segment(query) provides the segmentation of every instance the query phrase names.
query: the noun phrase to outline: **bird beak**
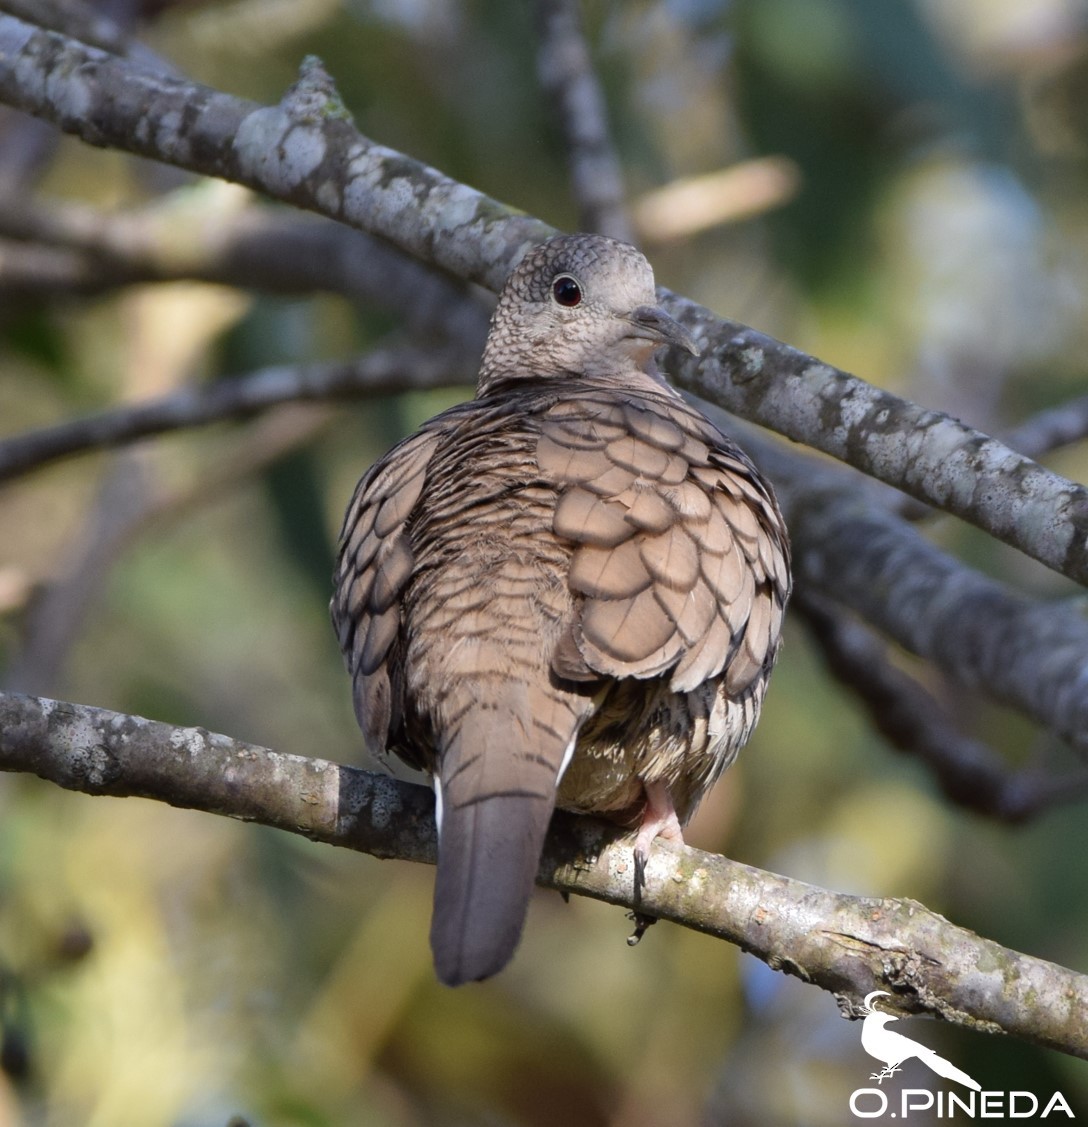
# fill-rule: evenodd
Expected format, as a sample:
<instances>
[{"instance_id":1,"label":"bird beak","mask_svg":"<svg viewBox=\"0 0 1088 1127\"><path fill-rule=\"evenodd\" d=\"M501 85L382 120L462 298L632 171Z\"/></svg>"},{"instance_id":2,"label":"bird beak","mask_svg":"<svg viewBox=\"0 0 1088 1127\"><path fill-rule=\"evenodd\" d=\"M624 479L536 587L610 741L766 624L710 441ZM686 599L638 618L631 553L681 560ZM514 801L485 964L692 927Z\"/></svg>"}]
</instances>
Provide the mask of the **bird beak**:
<instances>
[{"instance_id":1,"label":"bird beak","mask_svg":"<svg viewBox=\"0 0 1088 1127\"><path fill-rule=\"evenodd\" d=\"M700 350L689 332L659 306L639 306L625 318L632 327L631 336L638 338L679 347L697 356Z\"/></svg>"}]
</instances>

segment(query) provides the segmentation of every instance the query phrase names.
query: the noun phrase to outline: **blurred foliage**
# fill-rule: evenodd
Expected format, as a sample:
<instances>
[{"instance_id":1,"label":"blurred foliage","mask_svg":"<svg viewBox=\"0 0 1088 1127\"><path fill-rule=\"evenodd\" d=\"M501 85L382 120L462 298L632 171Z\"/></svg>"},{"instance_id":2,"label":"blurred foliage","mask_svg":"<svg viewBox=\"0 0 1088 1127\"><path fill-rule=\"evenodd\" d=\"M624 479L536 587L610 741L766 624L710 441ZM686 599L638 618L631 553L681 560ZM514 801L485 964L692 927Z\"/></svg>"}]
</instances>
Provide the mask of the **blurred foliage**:
<instances>
[{"instance_id":1,"label":"blurred foliage","mask_svg":"<svg viewBox=\"0 0 1088 1127\"><path fill-rule=\"evenodd\" d=\"M344 853L213 817L148 804L66 794L30 778L5 778L0 794L0 1124L212 1127L237 1116L272 1127L443 1124L838 1124L871 1070L855 1024L840 1021L832 999L709 939L660 924L632 951L621 913L594 903L539 893L519 956L497 981L451 993L434 983L427 947L430 872ZM757 155L783 154L799 166L802 190L769 216L650 247L661 282L910 397L994 430L1085 388L1088 269L1088 7L1083 0L594 0L584 10L632 194ZM302 408L50 468L0 493L0 659L18 688L213 729L289 752L362 762L347 684L326 616L331 547L355 479L396 437L457 397L445 393L329 410ZM1088 832L1081 808L1062 809L1015 829L949 809L919 766L892 755L821 669L801 628L792 624L760 731L691 827L691 843L827 886L875 895L911 896L1006 945L1088 969ZM322 56L363 132L562 227L573 223L561 138L534 81L533 26L528 6L490 0L225 0L166 7L145 38L191 76L239 95L275 102L307 52ZM0 313L0 421L9 434L110 403L292 359L349 355L371 343L386 323L333 297L293 301L174 284ZM1062 1090L1077 1110L1088 1110L1088 1074L1082 1061L920 1021L909 1028L991 1089ZM47 193L114 207L145 200L178 177L65 139L43 185ZM932 534L976 565L1046 596L1069 590L1059 579L945 519ZM1013 761L1063 759L1024 722L959 691L947 703ZM45 657L26 662L25 627L59 586L63 626ZM143 515L111 542L101 531L116 510ZM1085 480L1084 449L1054 459L1065 474Z\"/></svg>"}]
</instances>

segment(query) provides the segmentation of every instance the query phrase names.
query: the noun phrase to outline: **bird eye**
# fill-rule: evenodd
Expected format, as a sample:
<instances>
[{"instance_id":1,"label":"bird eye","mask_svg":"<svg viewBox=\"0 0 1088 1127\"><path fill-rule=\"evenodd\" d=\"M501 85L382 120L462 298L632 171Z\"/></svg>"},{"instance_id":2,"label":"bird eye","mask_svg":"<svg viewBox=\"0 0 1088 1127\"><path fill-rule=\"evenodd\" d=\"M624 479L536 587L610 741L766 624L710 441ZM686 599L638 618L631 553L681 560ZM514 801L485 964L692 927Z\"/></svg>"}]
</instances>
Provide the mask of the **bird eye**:
<instances>
[{"instance_id":1,"label":"bird eye","mask_svg":"<svg viewBox=\"0 0 1088 1127\"><path fill-rule=\"evenodd\" d=\"M557 276L552 285L552 294L554 299L559 305L570 308L578 305L581 301L583 296L581 286L572 276L564 274Z\"/></svg>"}]
</instances>

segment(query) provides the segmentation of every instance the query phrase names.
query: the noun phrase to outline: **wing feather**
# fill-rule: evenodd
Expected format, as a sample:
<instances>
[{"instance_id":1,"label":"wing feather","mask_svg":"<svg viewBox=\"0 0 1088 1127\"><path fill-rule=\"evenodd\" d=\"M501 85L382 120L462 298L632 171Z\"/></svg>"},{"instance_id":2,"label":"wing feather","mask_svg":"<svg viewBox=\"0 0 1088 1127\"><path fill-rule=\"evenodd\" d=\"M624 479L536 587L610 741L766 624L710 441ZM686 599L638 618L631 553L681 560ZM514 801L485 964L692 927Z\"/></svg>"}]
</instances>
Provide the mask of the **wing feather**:
<instances>
[{"instance_id":1,"label":"wing feather","mask_svg":"<svg viewBox=\"0 0 1088 1127\"><path fill-rule=\"evenodd\" d=\"M386 747L390 730L398 721L390 657L399 633L401 619L399 601L413 570L413 554L405 527L424 490L428 464L438 442L438 435L424 430L405 440L371 468L356 487L341 533L334 594L329 610L353 680L355 711L369 751L379 755Z\"/></svg>"},{"instance_id":2,"label":"wing feather","mask_svg":"<svg viewBox=\"0 0 1088 1127\"><path fill-rule=\"evenodd\" d=\"M552 666L561 677L585 680L597 675L646 678L670 671L673 690L686 691L724 673L730 692L742 692L774 659L788 585L788 548L784 527L773 497L743 453L682 401L663 395L622 398L586 395L562 402L542 417L537 452L540 469L561 490L552 531L574 546L568 581L577 597L576 616L556 651Z\"/></svg>"}]
</instances>

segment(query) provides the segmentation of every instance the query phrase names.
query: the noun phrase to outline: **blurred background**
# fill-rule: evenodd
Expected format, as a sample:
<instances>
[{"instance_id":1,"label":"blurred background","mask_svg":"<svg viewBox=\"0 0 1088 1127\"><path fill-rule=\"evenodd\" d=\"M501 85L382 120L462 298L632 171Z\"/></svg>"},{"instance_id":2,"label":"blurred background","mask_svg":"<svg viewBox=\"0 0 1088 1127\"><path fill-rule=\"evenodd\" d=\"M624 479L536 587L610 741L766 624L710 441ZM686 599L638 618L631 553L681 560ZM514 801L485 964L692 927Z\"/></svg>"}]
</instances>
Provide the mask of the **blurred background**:
<instances>
[{"instance_id":1,"label":"blurred background","mask_svg":"<svg viewBox=\"0 0 1088 1127\"><path fill-rule=\"evenodd\" d=\"M431 870L352 854L260 828L144 802L71 795L31 777L0 778L0 1126L221 1127L234 1116L271 1127L445 1124L577 1125L841 1124L874 1065L830 997L711 939L661 924L630 950L622 911L539 891L516 962L495 981L451 993L434 982L427 943ZM661 283L881 385L994 433L1087 389L1088 321L1088 4L1083 0L600 0L582 8L639 234ZM0 489L0 678L10 687L213 730L287 752L364 764L347 681L326 615L336 531L357 476L404 432L470 392L468 388L275 411L253 422L216 426L58 464ZM792 622L758 733L692 824L689 843L843 892L910 897L1007 946L1088 971L1088 827L1082 805L1061 806L1015 828L950 807L921 766L893 754L823 669L801 624ZM530 6L498 0L162 0L112 14L143 17L139 38L191 77L234 94L275 103L309 52L323 58L361 132L564 229L578 226L554 106L535 80L536 34ZM0 298L0 437L182 386L286 362L355 356L398 328L391 315L330 294L294 298L186 281ZM201 182L65 138L42 160L38 200L119 212L167 197L190 215L228 216L260 205L239 188ZM1088 1065L1016 1042L918 1020L900 1026L994 1090L1062 1091L1075 1111L1088 1114ZM930 520L928 533L975 566L1042 598L1070 595L1073 586L950 519ZM967 693L930 686L1011 764L1071 761L1022 719ZM1063 449L1046 463L1077 481L1088 477L1088 448ZM918 1065L906 1086L937 1087Z\"/></svg>"}]
</instances>

